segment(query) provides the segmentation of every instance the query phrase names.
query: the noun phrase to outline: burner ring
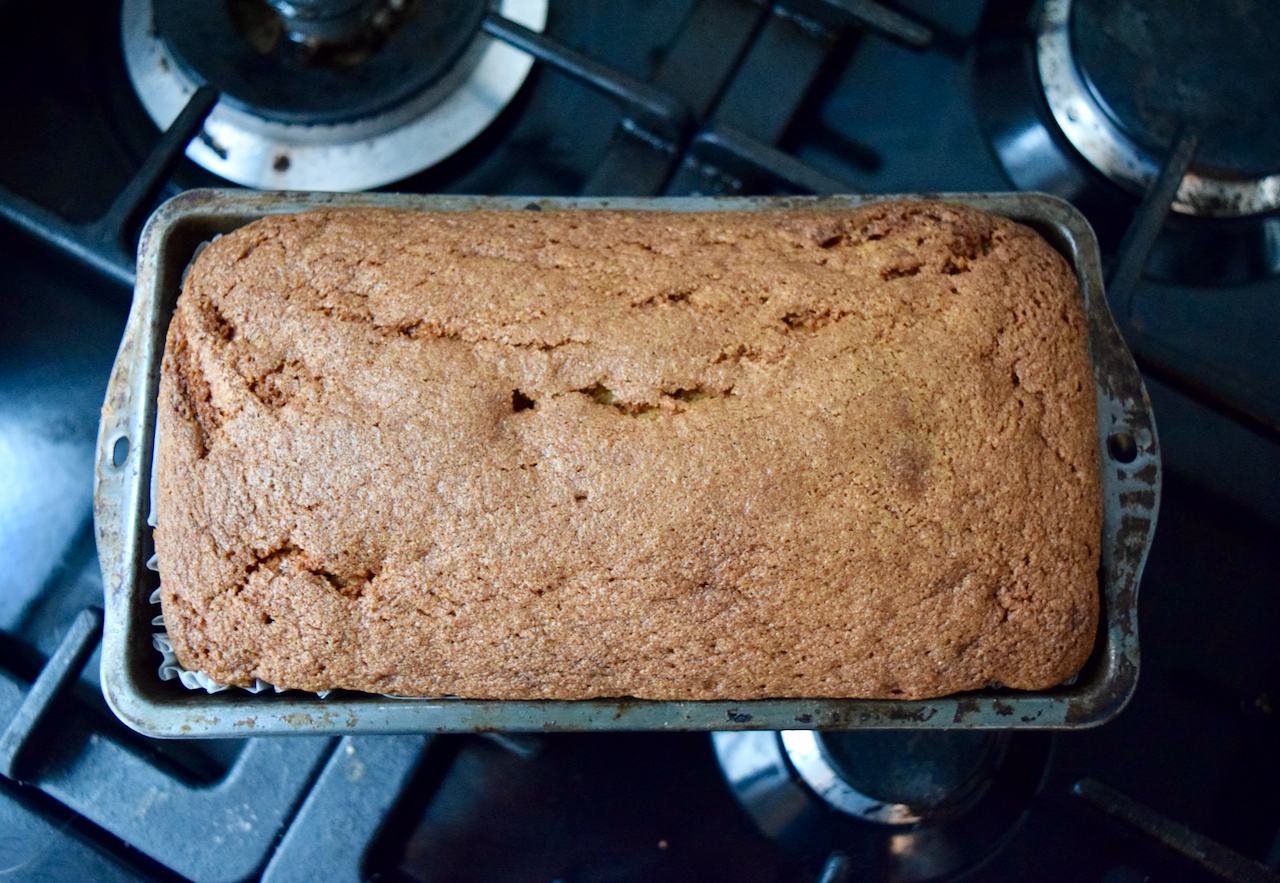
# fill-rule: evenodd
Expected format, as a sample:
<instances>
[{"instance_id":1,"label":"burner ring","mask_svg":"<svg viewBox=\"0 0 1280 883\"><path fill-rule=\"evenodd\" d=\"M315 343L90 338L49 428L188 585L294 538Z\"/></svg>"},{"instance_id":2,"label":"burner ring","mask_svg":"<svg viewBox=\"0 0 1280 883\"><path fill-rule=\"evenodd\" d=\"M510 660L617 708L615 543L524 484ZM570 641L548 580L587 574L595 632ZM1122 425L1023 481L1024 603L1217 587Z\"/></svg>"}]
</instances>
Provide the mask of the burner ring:
<instances>
[{"instance_id":1,"label":"burner ring","mask_svg":"<svg viewBox=\"0 0 1280 883\"><path fill-rule=\"evenodd\" d=\"M982 795L985 783L979 774L988 771L1001 753L984 732L974 744L973 733L930 733L924 739L943 744L937 749L953 760L958 756L965 757L971 767L960 773L958 779L942 775L946 782L930 781L923 786L919 780L906 783L878 781L866 783L856 777L857 766L851 768L843 763L826 735L810 730L781 731L779 738L787 758L803 782L834 809L864 820L889 825L913 825L925 821L935 822L969 806ZM853 738L866 740L867 734L859 734ZM862 790L869 783L873 794Z\"/></svg>"},{"instance_id":2,"label":"burner ring","mask_svg":"<svg viewBox=\"0 0 1280 883\"><path fill-rule=\"evenodd\" d=\"M824 750L818 733L814 731L782 731L780 736L785 752L801 778L815 793L834 808L862 819L896 825L917 823L924 817L906 803L893 803L875 799L857 790L840 776Z\"/></svg>"},{"instance_id":3,"label":"burner ring","mask_svg":"<svg viewBox=\"0 0 1280 883\"><path fill-rule=\"evenodd\" d=\"M294 27L314 25L286 0L276 1L296 14L287 18L263 0L230 0L192 4L187 0L149 0L154 24L169 53L187 76L219 90L223 101L263 120L312 126L365 120L411 102L452 71L473 47L489 0L396 0L359 0L357 12L369 6L383 14L366 13L367 26L360 30L360 15L350 27L353 36L328 42L308 39Z\"/></svg>"},{"instance_id":4,"label":"burner ring","mask_svg":"<svg viewBox=\"0 0 1280 883\"><path fill-rule=\"evenodd\" d=\"M533 58L484 34L477 34L451 72L421 94L393 109L353 121L319 125L273 121L221 100L211 112L200 134L188 146L186 156L213 173L244 186L264 189L353 191L378 187L413 175L451 156L487 128L514 97L532 68ZM152 0L124 0L121 16L123 46L127 70L145 110L162 130L171 124L200 84L186 73L154 29ZM545 26L548 0L498 0L498 13L538 32Z\"/></svg>"},{"instance_id":5,"label":"burner ring","mask_svg":"<svg viewBox=\"0 0 1280 883\"><path fill-rule=\"evenodd\" d=\"M1070 31L1072 0L1046 0L1039 22L1035 53L1041 82L1050 111L1067 139L1087 160L1110 179L1139 194L1145 191L1159 174L1160 158L1151 155L1113 123L1092 93L1073 60ZM1221 177L1202 169L1184 175L1174 202L1174 210L1184 214L1215 217L1239 217L1280 209L1280 173L1251 179Z\"/></svg>"},{"instance_id":6,"label":"burner ring","mask_svg":"<svg viewBox=\"0 0 1280 883\"><path fill-rule=\"evenodd\" d=\"M957 878L986 861L1007 842L1022 821L1047 775L1052 742L1050 734L970 730L903 731L867 730L824 734L804 731L743 731L711 733L712 746L723 775L735 797L761 833L775 842L789 858L816 871L836 849L845 854L853 867L873 873L874 879L928 881ZM831 778L841 779L861 798L861 788L884 795L888 812L878 813L862 800L815 788ZM847 752L820 745L831 736L858 736ZM814 748L826 754L825 765L804 771ZM968 735L967 739L948 738L948 733ZM877 733L872 742L862 738Z\"/></svg>"}]
</instances>

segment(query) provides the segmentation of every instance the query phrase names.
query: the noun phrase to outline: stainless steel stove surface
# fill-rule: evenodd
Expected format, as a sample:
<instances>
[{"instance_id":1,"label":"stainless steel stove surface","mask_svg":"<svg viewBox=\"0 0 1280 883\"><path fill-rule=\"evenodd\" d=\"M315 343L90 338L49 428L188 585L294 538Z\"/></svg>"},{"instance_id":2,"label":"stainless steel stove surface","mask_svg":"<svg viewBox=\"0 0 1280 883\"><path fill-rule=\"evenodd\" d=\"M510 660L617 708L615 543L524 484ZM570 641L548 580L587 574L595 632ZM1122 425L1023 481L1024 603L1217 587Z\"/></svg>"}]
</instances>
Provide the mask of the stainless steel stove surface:
<instances>
[{"instance_id":1,"label":"stainless steel stove surface","mask_svg":"<svg viewBox=\"0 0 1280 883\"><path fill-rule=\"evenodd\" d=\"M936 2L664 0L427 3L423 0L237 0L186 7L169 1L0 3L0 287L0 851L0 869L17 880L751 881L922 880L1280 880L1280 552L1272 540L1280 523L1280 236L1275 10L1266 4L1228 3L1214 9L1177 0ZM123 727L104 706L96 675L102 587L91 527L94 439L108 372L125 323L137 229L159 198L228 180L263 187L372 187L421 192L541 195L1049 190L1069 198L1091 218L1108 257L1109 301L1149 383L1166 467L1162 511L1140 598L1141 680L1131 706L1102 728L1067 733L547 734L148 741Z\"/></svg>"}]
</instances>

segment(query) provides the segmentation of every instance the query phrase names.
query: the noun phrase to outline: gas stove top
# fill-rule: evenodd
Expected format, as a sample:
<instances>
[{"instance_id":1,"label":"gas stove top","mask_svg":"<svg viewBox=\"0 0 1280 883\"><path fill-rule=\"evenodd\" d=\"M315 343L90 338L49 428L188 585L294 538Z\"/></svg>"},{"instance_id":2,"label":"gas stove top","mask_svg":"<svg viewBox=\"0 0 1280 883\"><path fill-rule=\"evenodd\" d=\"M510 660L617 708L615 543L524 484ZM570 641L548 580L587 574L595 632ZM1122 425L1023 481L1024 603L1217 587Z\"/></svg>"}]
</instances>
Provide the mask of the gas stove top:
<instances>
[{"instance_id":1,"label":"gas stove top","mask_svg":"<svg viewBox=\"0 0 1280 883\"><path fill-rule=\"evenodd\" d=\"M1280 230L1273 8L1239 2L1215 11L1175 0L930 2L694 0L427 2L423 0L230 0L189 9L169 0L0 4L0 113L0 269L6 313L0 359L0 775L0 865L22 880L818 880L1280 880L1280 554L1269 541L1280 521ZM186 188L228 186L536 195L644 195L1045 190L1070 198L1093 222L1106 253L1111 306L1148 379L1166 467L1162 511L1139 602L1143 676L1130 707L1103 728L1065 733L490 734L156 742L133 734L107 711L96 678L102 584L92 536L92 474L98 411L129 303L136 232L152 206Z\"/></svg>"}]
</instances>

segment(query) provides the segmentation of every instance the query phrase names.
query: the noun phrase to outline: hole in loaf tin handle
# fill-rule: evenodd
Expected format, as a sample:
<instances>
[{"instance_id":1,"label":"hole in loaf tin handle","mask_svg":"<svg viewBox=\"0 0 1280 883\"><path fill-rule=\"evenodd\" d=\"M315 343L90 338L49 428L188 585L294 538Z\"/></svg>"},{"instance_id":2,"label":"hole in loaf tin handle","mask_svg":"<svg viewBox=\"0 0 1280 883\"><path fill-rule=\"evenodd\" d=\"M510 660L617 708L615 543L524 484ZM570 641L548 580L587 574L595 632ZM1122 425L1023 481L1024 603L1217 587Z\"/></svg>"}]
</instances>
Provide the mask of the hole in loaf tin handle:
<instances>
[{"instance_id":1,"label":"hole in loaf tin handle","mask_svg":"<svg viewBox=\"0 0 1280 883\"><path fill-rule=\"evenodd\" d=\"M1132 434L1123 430L1111 434L1107 441L1107 448L1112 458L1118 462L1126 464L1131 463L1137 458L1138 452L1137 444Z\"/></svg>"},{"instance_id":2,"label":"hole in loaf tin handle","mask_svg":"<svg viewBox=\"0 0 1280 883\"><path fill-rule=\"evenodd\" d=\"M121 435L115 439L111 446L111 450L110 461L112 466L117 469L123 467L128 458L130 450L130 439L125 435Z\"/></svg>"}]
</instances>

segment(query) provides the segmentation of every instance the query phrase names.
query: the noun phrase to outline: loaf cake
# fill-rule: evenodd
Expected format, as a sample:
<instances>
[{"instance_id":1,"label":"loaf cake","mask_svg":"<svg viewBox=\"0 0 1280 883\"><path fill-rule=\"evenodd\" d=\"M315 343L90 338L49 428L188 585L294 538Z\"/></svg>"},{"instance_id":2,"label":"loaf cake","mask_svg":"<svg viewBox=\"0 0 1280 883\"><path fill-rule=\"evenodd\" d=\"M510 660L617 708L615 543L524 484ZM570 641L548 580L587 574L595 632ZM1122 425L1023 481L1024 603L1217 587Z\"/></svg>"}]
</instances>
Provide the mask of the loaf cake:
<instances>
[{"instance_id":1,"label":"loaf cake","mask_svg":"<svg viewBox=\"0 0 1280 883\"><path fill-rule=\"evenodd\" d=\"M436 213L336 209L266 217L212 243L192 266L168 331L159 396L155 501L163 619L180 663L223 684L497 699L851 697L930 697L996 685L1035 691L1063 682L1086 662L1097 630L1101 510L1094 389L1081 296L1069 265L1031 229L962 206L914 201L843 211L684 213L574 210Z\"/></svg>"}]
</instances>

